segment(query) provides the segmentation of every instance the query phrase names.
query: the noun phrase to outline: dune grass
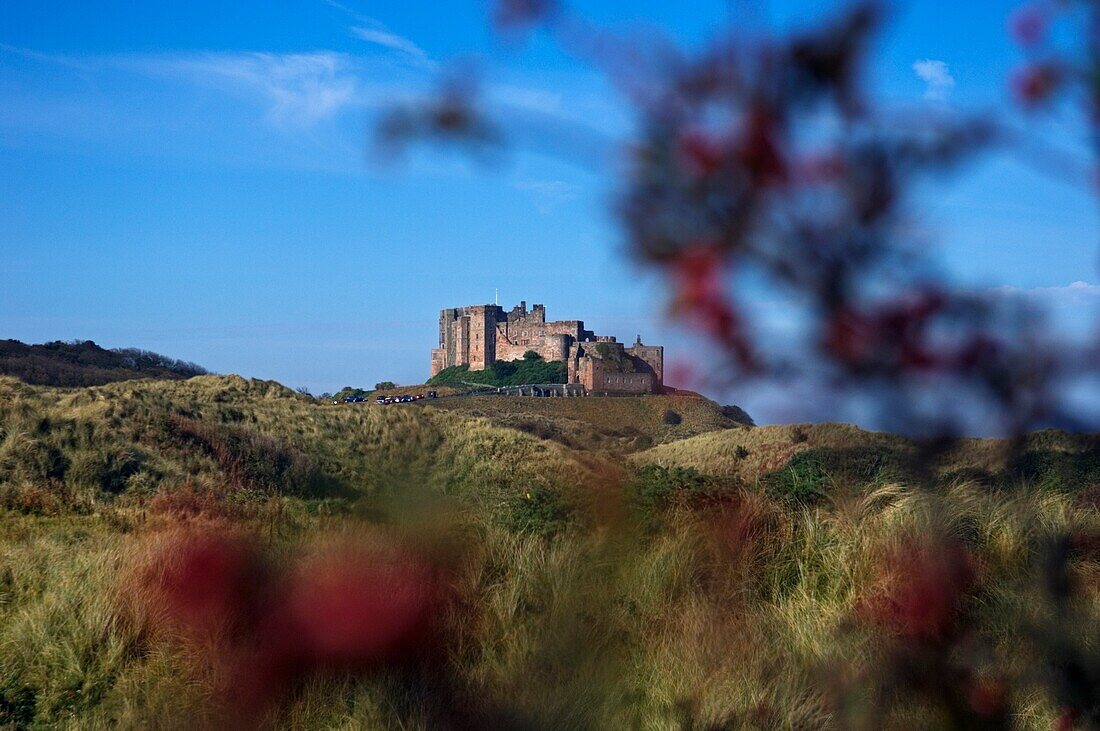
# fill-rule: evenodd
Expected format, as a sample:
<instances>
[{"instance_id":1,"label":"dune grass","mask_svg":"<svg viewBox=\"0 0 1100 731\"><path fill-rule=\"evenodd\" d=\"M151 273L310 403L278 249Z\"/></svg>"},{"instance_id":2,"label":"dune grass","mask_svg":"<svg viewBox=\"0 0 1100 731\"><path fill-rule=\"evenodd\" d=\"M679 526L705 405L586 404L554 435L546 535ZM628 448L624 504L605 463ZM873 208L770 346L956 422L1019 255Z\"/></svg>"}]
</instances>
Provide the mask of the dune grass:
<instances>
[{"instance_id":1,"label":"dune grass","mask_svg":"<svg viewBox=\"0 0 1100 731\"><path fill-rule=\"evenodd\" d=\"M1015 728L1051 729L1066 707L1049 673L1052 635L1087 653L1100 620L1100 552L1081 546L1065 563L1076 593L1061 609L1044 590L1050 547L1066 536L1100 535L1088 459L1096 440L1037 435L1031 460L1009 487L953 476L931 489L902 479L860 480L824 459L831 487L812 502L786 501L760 473L781 471L797 455L854 446L903 453L913 447L905 440L837 425L724 429L662 445L634 456L644 470L597 450L575 450L455 409L324 406L271 383L202 376L185 382L120 384L78 391L33 388L0 379L0 724L20 728L187 728L224 726L224 687L210 653L167 630L136 576L158 556L171 556L178 536L200 531L248 535L277 564L338 537L374 544L438 545L460 607L447 615L444 665L449 690L471 708L494 709L503 729L947 728L955 722L942 701L898 682L898 668L941 651L951 661L941 672L970 691L990 679ZM436 728L430 701L394 669L304 676L273 708L267 722L278 728ZM973 576L957 610L959 632L914 654L882 602L953 554L922 554L928 541L962 547ZM1007 468L994 458L1003 445L971 441L952 458L953 469L969 459L987 472ZM642 406L646 419L669 406Z\"/></svg>"},{"instance_id":2,"label":"dune grass","mask_svg":"<svg viewBox=\"0 0 1100 731\"><path fill-rule=\"evenodd\" d=\"M739 424L723 414L719 404L694 394L684 394L622 397L551 398L482 396L440 399L426 404L429 408L483 417L495 424L519 430L559 442L578 450L626 453L638 451L654 445L725 429L742 428ZM664 417L669 410L681 418L677 424L667 423Z\"/></svg>"},{"instance_id":3,"label":"dune grass","mask_svg":"<svg viewBox=\"0 0 1100 731\"><path fill-rule=\"evenodd\" d=\"M891 485L854 503L790 512L760 494L749 494L743 510L759 529L731 544L721 522L699 511L674 512L665 530L642 536L622 524L591 530L578 526L551 538L508 530L480 513L464 513L477 537L476 556L457 579L476 610L452 650L465 693L481 702L506 707L538 728L853 727L857 716L838 702L832 682L844 678L870 686L890 647L872 631L853 630L854 607L876 582L876 559L914 534L941 533L963 540L983 558L982 591L971 608L994 654L985 660L1024 684L1032 672L1017 629L1022 606L1031 601L1026 583L1044 538L1068 527L1100 526L1094 511L1077 508L1069 497L1030 491L1006 500L966 484L940 497ZM29 727L173 727L208 714L218 690L204 661L134 618L125 588L129 570L174 524L160 520L124 533L99 516L19 517L7 521L0 549L0 708ZM373 727L429 728L428 717L394 699L397 690L382 677L337 676L311 679L280 707L275 725L287 728ZM1018 720L1020 728L1049 728L1058 712L1050 697L1029 688ZM317 534L365 526L329 520L303 523L270 539L288 550ZM928 709L897 705L882 720L886 728L910 728ZM1085 561L1076 569L1094 576L1100 566ZM1088 590L1089 610L1096 617L1095 589Z\"/></svg>"}]
</instances>

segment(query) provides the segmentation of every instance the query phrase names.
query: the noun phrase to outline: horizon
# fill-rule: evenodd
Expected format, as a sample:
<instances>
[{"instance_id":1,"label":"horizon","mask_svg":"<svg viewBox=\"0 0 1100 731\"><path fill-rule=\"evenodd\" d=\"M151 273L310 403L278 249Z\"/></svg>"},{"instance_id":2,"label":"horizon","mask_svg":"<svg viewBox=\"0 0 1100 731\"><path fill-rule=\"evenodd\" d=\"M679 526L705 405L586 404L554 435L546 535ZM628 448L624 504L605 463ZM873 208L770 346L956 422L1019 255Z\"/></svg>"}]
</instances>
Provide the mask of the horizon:
<instances>
[{"instance_id":1,"label":"horizon","mask_svg":"<svg viewBox=\"0 0 1100 731\"><path fill-rule=\"evenodd\" d=\"M697 371L717 357L712 345L668 319L659 277L628 259L611 214L614 173L633 120L605 81L539 37L517 44L495 38L480 3L386 5L325 0L287 4L156 3L138 8L113 0L92 8L64 0L0 8L0 165L5 166L0 211L0 337L32 342L91 340L106 348L138 347L199 364L212 371L272 380L318 393L388 380L411 384L426 381L439 309L477 301L543 302L551 319L579 319L596 332L665 345L672 385L744 407L761 424L822 420L823 414L873 427L870 417L836 404L809 382L799 388L730 386ZM1099 217L1088 189L1048 176L1023 155L1001 149L921 196L922 238L940 251L946 279L955 287L1048 304L1065 336L1079 339L1095 332L1100 295L1094 248ZM898 7L873 55L871 86L903 112L947 117L985 108L1024 124L1008 98L1006 82L1023 57L1004 30L1012 1L969 7L933 2ZM510 147L504 159L479 164L456 155L414 154L388 165L366 155L371 126L387 106L427 94L441 69L474 66L491 105L505 116ZM728 3L706 2L689 9L619 1L577 5L600 22L644 36L663 26L669 42L688 47L722 21L783 27L824 16L808 2L774 2L768 20L730 13ZM777 344L801 326L803 313L745 281L748 305ZM1084 121L1062 113L1037 122L1040 136L1071 158L1087 148Z\"/></svg>"}]
</instances>

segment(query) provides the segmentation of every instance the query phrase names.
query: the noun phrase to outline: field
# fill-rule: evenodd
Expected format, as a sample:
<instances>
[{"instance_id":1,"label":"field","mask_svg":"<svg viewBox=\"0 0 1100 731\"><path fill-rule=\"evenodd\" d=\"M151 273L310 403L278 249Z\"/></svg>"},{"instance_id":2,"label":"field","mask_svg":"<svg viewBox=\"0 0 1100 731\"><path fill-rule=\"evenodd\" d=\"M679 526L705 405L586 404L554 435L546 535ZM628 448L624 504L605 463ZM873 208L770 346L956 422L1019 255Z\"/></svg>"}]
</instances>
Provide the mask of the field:
<instances>
[{"instance_id":1,"label":"field","mask_svg":"<svg viewBox=\"0 0 1100 731\"><path fill-rule=\"evenodd\" d=\"M1008 460L1007 444L970 439L934 457L915 442L840 425L746 427L729 420L716 404L690 395L612 399L452 398L395 406L321 404L274 383L203 375L186 381L135 381L75 390L34 387L0 378L0 725L15 728L462 728L545 729L934 728L1087 728L1096 721L1100 603L1100 449L1094 437L1040 433Z\"/></svg>"}]
</instances>

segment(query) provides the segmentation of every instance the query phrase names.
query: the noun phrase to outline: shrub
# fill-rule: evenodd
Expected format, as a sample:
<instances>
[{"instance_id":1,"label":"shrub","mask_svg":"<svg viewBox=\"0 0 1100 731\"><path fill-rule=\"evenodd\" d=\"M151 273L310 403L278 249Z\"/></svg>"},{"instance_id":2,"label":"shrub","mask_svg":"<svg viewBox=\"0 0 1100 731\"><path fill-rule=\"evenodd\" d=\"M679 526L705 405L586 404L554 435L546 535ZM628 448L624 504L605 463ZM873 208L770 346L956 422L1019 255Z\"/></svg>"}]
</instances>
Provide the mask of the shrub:
<instances>
[{"instance_id":1,"label":"shrub","mask_svg":"<svg viewBox=\"0 0 1100 731\"><path fill-rule=\"evenodd\" d=\"M734 451L734 457L739 460L742 460L748 457L750 453L748 449L743 445L738 445Z\"/></svg>"},{"instance_id":2,"label":"shrub","mask_svg":"<svg viewBox=\"0 0 1100 731\"><path fill-rule=\"evenodd\" d=\"M34 688L16 683L10 683L0 688L0 727L16 729L29 728L34 722L37 704L36 692Z\"/></svg>"},{"instance_id":3,"label":"shrub","mask_svg":"<svg viewBox=\"0 0 1100 731\"><path fill-rule=\"evenodd\" d=\"M1037 484L1045 488L1066 491L1076 491L1100 482L1100 448L1095 447L1082 452L1073 453L1051 450L1028 450L1018 455L1006 468L1001 476L1001 483L1028 483Z\"/></svg>"},{"instance_id":4,"label":"shrub","mask_svg":"<svg viewBox=\"0 0 1100 731\"><path fill-rule=\"evenodd\" d=\"M727 418L735 422L748 426L756 426L750 415L740 407L735 405L726 405L721 408L721 413Z\"/></svg>"},{"instance_id":5,"label":"shrub","mask_svg":"<svg viewBox=\"0 0 1100 731\"><path fill-rule=\"evenodd\" d=\"M324 497L342 494L346 491L339 482L324 473L308 456L278 439L242 426L225 424L210 424L183 417L171 417L166 424L167 437L186 447L197 447L215 460L232 486L241 489L263 492L274 492L301 497Z\"/></svg>"},{"instance_id":6,"label":"shrub","mask_svg":"<svg viewBox=\"0 0 1100 731\"><path fill-rule=\"evenodd\" d=\"M244 520L256 518L264 504L263 495L245 490L227 491L198 486L190 481L181 486L159 490L149 503L150 512L188 518L203 515L207 517L219 517L237 520Z\"/></svg>"},{"instance_id":7,"label":"shrub","mask_svg":"<svg viewBox=\"0 0 1100 731\"><path fill-rule=\"evenodd\" d=\"M37 485L27 485L20 487L9 485L0 489L0 508L25 515L57 515L64 512L65 504L61 496L53 491ZM0 718L0 729L4 726Z\"/></svg>"},{"instance_id":8,"label":"shrub","mask_svg":"<svg viewBox=\"0 0 1100 731\"><path fill-rule=\"evenodd\" d=\"M544 383L567 383L567 367L563 361L545 361L540 358L536 359L529 359L514 361L497 361L489 368L479 371L471 371L468 366L452 366L445 369L428 381L428 385L437 385L461 387L469 383L482 384L495 387Z\"/></svg>"},{"instance_id":9,"label":"shrub","mask_svg":"<svg viewBox=\"0 0 1100 731\"><path fill-rule=\"evenodd\" d=\"M392 390L398 387L394 382L388 381L384 381L375 384L375 390ZM354 390L350 387L346 387L345 390Z\"/></svg>"},{"instance_id":10,"label":"shrub","mask_svg":"<svg viewBox=\"0 0 1100 731\"><path fill-rule=\"evenodd\" d=\"M33 482L58 481L63 479L70 465L69 459L55 446L42 439L23 433L11 435L4 441L0 453L0 476L12 480L22 479Z\"/></svg>"},{"instance_id":11,"label":"shrub","mask_svg":"<svg viewBox=\"0 0 1100 731\"><path fill-rule=\"evenodd\" d=\"M663 414L662 419L663 423L667 425L678 425L682 423L682 416L677 412L670 409L666 409Z\"/></svg>"},{"instance_id":12,"label":"shrub","mask_svg":"<svg viewBox=\"0 0 1100 731\"><path fill-rule=\"evenodd\" d=\"M567 526L572 512L567 502L559 491L543 486L536 486L509 500L503 523L511 530L549 537L561 532Z\"/></svg>"},{"instance_id":13,"label":"shrub","mask_svg":"<svg viewBox=\"0 0 1100 731\"><path fill-rule=\"evenodd\" d=\"M782 469L767 474L762 478L768 495L790 506L809 506L817 503L826 496L831 485L831 478L827 473L819 454L814 450L796 454Z\"/></svg>"},{"instance_id":14,"label":"shrub","mask_svg":"<svg viewBox=\"0 0 1100 731\"><path fill-rule=\"evenodd\" d=\"M527 350L523 355L523 361L538 361L543 360L542 356L534 350Z\"/></svg>"},{"instance_id":15,"label":"shrub","mask_svg":"<svg viewBox=\"0 0 1100 731\"><path fill-rule=\"evenodd\" d=\"M103 446L83 449L75 454L66 476L69 483L75 486L93 488L109 493L116 494L125 490L129 478L141 470L146 458L140 453L112 446Z\"/></svg>"},{"instance_id":16,"label":"shrub","mask_svg":"<svg viewBox=\"0 0 1100 731\"><path fill-rule=\"evenodd\" d=\"M627 493L630 501L639 512L642 522L652 527L656 525L660 513L675 505L688 506L715 494L719 487L712 479L702 475L695 468L677 466L665 467L654 465L645 465L639 469L627 486Z\"/></svg>"},{"instance_id":17,"label":"shrub","mask_svg":"<svg viewBox=\"0 0 1100 731\"><path fill-rule=\"evenodd\" d=\"M823 498L835 483L856 486L879 484L888 481L917 481L914 471L904 455L894 450L870 446L841 449L821 448L807 450L794 455L783 468L767 474L762 478L769 495L788 504L811 505Z\"/></svg>"},{"instance_id":18,"label":"shrub","mask_svg":"<svg viewBox=\"0 0 1100 731\"><path fill-rule=\"evenodd\" d=\"M368 390L347 386L328 398L332 400L342 401L346 398L352 398L357 397L365 399L370 397L375 392ZM390 388L396 388L396 386L391 385Z\"/></svg>"}]
</instances>

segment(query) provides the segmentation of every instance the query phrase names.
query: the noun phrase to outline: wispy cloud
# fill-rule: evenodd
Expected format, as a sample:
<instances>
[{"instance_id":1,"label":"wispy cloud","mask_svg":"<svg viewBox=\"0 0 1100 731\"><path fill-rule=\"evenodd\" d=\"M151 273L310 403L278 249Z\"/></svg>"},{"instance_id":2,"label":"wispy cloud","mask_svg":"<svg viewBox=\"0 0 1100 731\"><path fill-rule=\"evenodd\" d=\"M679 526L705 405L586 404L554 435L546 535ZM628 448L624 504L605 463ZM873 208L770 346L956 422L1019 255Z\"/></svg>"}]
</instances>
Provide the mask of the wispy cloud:
<instances>
[{"instance_id":1,"label":"wispy cloud","mask_svg":"<svg viewBox=\"0 0 1100 731\"><path fill-rule=\"evenodd\" d=\"M64 55L43 53L38 51L4 43L0 43L0 52L16 56L39 63L63 66L77 70L88 71L92 69L77 59Z\"/></svg>"},{"instance_id":2,"label":"wispy cloud","mask_svg":"<svg viewBox=\"0 0 1100 731\"><path fill-rule=\"evenodd\" d=\"M319 0L325 4L341 12L355 24L348 29L352 35L368 43L399 53L414 65L427 69L433 70L438 67L426 51L415 42L409 38L393 32L377 19L365 15L337 0Z\"/></svg>"},{"instance_id":3,"label":"wispy cloud","mask_svg":"<svg viewBox=\"0 0 1100 731\"><path fill-rule=\"evenodd\" d=\"M913 63L912 67L917 76L926 83L924 98L933 101L946 101L949 94L955 86L956 82L950 71L948 66L943 60L923 59Z\"/></svg>"},{"instance_id":4,"label":"wispy cloud","mask_svg":"<svg viewBox=\"0 0 1100 731\"><path fill-rule=\"evenodd\" d=\"M1094 284L1083 281L1076 281L1068 285L1028 288L1020 288L1008 286L1003 286L989 290L992 294L1016 298L1022 298L1042 301L1056 306L1065 307L1079 306L1092 304L1100 306L1100 284Z\"/></svg>"},{"instance_id":5,"label":"wispy cloud","mask_svg":"<svg viewBox=\"0 0 1100 731\"><path fill-rule=\"evenodd\" d=\"M544 214L551 212L556 206L577 198L578 190L576 186L561 180L521 180L514 183L516 189L530 193L534 196L538 210Z\"/></svg>"},{"instance_id":6,"label":"wispy cloud","mask_svg":"<svg viewBox=\"0 0 1100 731\"><path fill-rule=\"evenodd\" d=\"M144 55L112 58L114 64L148 75L167 75L200 84L207 84L260 98L266 106L269 120L280 125L306 126L332 118L356 100L357 81L351 61L343 54L327 51L300 54L252 53L223 53L207 52L177 55Z\"/></svg>"},{"instance_id":7,"label":"wispy cloud","mask_svg":"<svg viewBox=\"0 0 1100 731\"><path fill-rule=\"evenodd\" d=\"M354 36L366 42L400 53L415 65L428 69L436 69L436 64L422 48L410 39L387 30L379 24L373 24L369 26L355 26L350 29Z\"/></svg>"}]
</instances>

